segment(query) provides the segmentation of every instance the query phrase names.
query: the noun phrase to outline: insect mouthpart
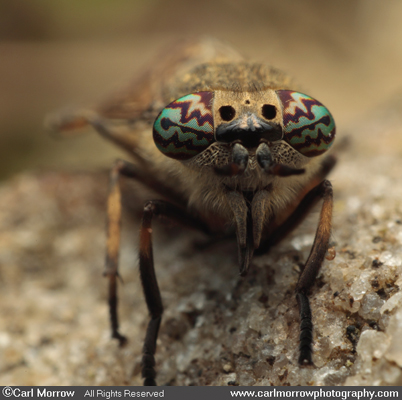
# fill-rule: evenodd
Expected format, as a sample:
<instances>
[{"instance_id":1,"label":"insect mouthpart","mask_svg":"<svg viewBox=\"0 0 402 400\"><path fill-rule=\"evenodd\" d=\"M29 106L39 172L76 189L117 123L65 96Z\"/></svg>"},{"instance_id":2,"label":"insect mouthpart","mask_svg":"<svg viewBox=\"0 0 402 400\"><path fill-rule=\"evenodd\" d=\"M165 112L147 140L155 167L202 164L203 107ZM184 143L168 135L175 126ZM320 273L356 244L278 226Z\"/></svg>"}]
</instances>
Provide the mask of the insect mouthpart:
<instances>
[{"instance_id":1,"label":"insect mouthpart","mask_svg":"<svg viewBox=\"0 0 402 400\"><path fill-rule=\"evenodd\" d=\"M262 139L269 141L274 141L281 140L283 136L282 128L279 124L266 122L254 114L252 113L247 113L228 123L222 124L216 128L215 137L218 142L231 143L235 141L242 144L245 148L254 148L258 146Z\"/></svg>"}]
</instances>

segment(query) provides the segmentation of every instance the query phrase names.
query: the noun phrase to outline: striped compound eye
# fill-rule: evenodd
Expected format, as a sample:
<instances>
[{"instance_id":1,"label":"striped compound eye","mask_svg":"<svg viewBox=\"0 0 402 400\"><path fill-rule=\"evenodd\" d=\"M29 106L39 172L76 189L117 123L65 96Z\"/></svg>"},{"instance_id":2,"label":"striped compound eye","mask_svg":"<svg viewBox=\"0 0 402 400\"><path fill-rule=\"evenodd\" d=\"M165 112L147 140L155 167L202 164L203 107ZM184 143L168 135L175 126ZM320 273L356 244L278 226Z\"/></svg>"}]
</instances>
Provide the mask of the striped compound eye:
<instances>
[{"instance_id":1,"label":"striped compound eye","mask_svg":"<svg viewBox=\"0 0 402 400\"><path fill-rule=\"evenodd\" d=\"M172 102L164 108L155 121L153 128L153 135L154 141L158 149L166 156L179 160L186 160L195 156L207 148L214 140L214 125L212 107L214 94L211 92L199 92L184 96L179 99Z\"/></svg>"},{"instance_id":2,"label":"striped compound eye","mask_svg":"<svg viewBox=\"0 0 402 400\"><path fill-rule=\"evenodd\" d=\"M289 90L280 90L276 92L283 108L283 118L284 140L300 153L307 157L312 157L320 155L329 149L333 142L335 137L335 123L331 114L327 108L315 99L301 93Z\"/></svg>"}]
</instances>

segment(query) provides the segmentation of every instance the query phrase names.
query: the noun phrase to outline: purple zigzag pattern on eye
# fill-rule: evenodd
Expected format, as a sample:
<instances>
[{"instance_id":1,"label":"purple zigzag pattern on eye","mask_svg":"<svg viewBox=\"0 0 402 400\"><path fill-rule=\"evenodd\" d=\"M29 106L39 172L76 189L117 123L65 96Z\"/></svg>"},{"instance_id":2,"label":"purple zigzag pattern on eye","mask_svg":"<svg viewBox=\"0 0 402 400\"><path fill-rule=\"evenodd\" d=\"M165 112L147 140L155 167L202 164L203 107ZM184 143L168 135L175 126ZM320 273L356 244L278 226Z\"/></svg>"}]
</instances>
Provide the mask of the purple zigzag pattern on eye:
<instances>
[{"instance_id":1,"label":"purple zigzag pattern on eye","mask_svg":"<svg viewBox=\"0 0 402 400\"><path fill-rule=\"evenodd\" d=\"M193 144L194 137L190 136L185 140L180 140L179 135L177 132L168 139L164 139L161 135L158 134L158 142L161 146L165 148L171 144L173 144L176 148L183 147L183 146L190 150L194 150L199 151L209 145L213 139L213 133L209 134L206 132L202 131L186 126L180 126L180 129L183 134L194 134L198 140L207 139L208 145ZM163 118L161 121L161 125L166 132L170 127L177 127L177 124L173 122L168 118Z\"/></svg>"},{"instance_id":2,"label":"purple zigzag pattern on eye","mask_svg":"<svg viewBox=\"0 0 402 400\"><path fill-rule=\"evenodd\" d=\"M306 95L293 91L283 90L285 91L277 91L278 96L282 103L283 107L283 120L285 135L285 140L296 150L308 157L312 157L324 153L332 142L334 138L335 126L329 132L329 128L333 125L333 121L327 109L318 101ZM321 107L321 111L315 115L311 109L315 106ZM307 119L310 123L306 122L302 125L299 123L301 118ZM295 141L294 138L302 139L302 142ZM317 136L313 138L311 135L314 131ZM298 124L302 126L295 127L293 126ZM292 97L297 94L297 98ZM290 112L291 108L295 111ZM303 105L306 111L302 109ZM320 114L323 115L317 119Z\"/></svg>"},{"instance_id":3,"label":"purple zigzag pattern on eye","mask_svg":"<svg viewBox=\"0 0 402 400\"><path fill-rule=\"evenodd\" d=\"M162 118L160 122L162 128L166 131L167 131L172 127L178 127L182 133L186 134L187 133L195 134L196 135L198 140L200 140L207 136L209 136L213 137L213 132L209 133L198 129L187 126L178 125L169 118Z\"/></svg>"},{"instance_id":4,"label":"purple zigzag pattern on eye","mask_svg":"<svg viewBox=\"0 0 402 400\"><path fill-rule=\"evenodd\" d=\"M310 130L314 130L316 125L321 123L327 127L330 125L331 121L329 116L325 116L311 124L298 128L295 128L290 131L286 132L286 135L289 141L294 137L299 137L299 138L303 136L303 132L308 129ZM306 138L309 138L311 142L318 144L322 141L328 144L333 140L333 137L326 135L322 134L321 128L318 128L317 138L311 138L310 136L306 136ZM295 148L296 146L298 144L295 144Z\"/></svg>"},{"instance_id":5,"label":"purple zigzag pattern on eye","mask_svg":"<svg viewBox=\"0 0 402 400\"><path fill-rule=\"evenodd\" d=\"M165 110L171 110L178 109L180 113L179 121L173 120L167 116L160 119L160 126L164 131L168 132L171 127L176 131L174 134L165 138L154 129L154 139L160 147L165 149L165 155L182 160L188 159L199 153L209 146L214 141L213 122L213 116L211 111L213 95L213 92L200 92L193 94L187 96L191 98L187 100L180 99L173 102L168 105ZM203 116L199 109L195 109L190 114L189 109L196 103L202 103L206 112ZM171 144L177 151L166 151ZM198 128L205 126L208 123L207 131Z\"/></svg>"},{"instance_id":6,"label":"purple zigzag pattern on eye","mask_svg":"<svg viewBox=\"0 0 402 400\"><path fill-rule=\"evenodd\" d=\"M292 144L292 147L296 150L308 157L312 157L317 156L325 152L328 149L318 149L318 147L322 144L322 140L323 141L327 144L331 142L333 139L331 138L327 141L326 137L324 136L320 130L319 131L317 138L313 139L309 136L305 136L305 141L302 143ZM306 148L311 147L309 146L313 145L317 147L317 149L310 149L309 151L305 151Z\"/></svg>"},{"instance_id":7,"label":"purple zigzag pattern on eye","mask_svg":"<svg viewBox=\"0 0 402 400\"><path fill-rule=\"evenodd\" d=\"M203 116L199 109L193 110L189 115L189 109L195 102L191 100L180 101L176 101L170 104L167 108L174 109L181 109L181 114L180 123L187 125L194 117L196 119L199 126L203 126L205 123L209 123L213 128L213 116L211 111L211 107L210 103L213 96L211 92L205 92L196 94L201 97L199 102L203 103L205 107L208 112Z\"/></svg>"},{"instance_id":8,"label":"purple zigzag pattern on eye","mask_svg":"<svg viewBox=\"0 0 402 400\"><path fill-rule=\"evenodd\" d=\"M335 137L323 134L322 129L318 127L317 136L315 139L305 132L307 129L314 130L317 124L322 123L329 127L330 121L330 116L326 116L312 124L306 125L304 127L291 130L285 134L287 141L291 144L294 149L300 152L306 156L311 157L317 156L323 153L327 150L326 148L320 149L319 148L323 143L323 142L327 145L333 141L334 138ZM293 137L301 137L305 140L300 143L291 143ZM318 147L315 149L310 149L307 153L305 149L311 146Z\"/></svg>"},{"instance_id":9,"label":"purple zigzag pattern on eye","mask_svg":"<svg viewBox=\"0 0 402 400\"><path fill-rule=\"evenodd\" d=\"M290 91L281 91L280 95L284 108L284 125L286 126L289 122L298 123L301 117L306 117L309 121L314 121L316 117L311 108L315 105L323 106L320 103L313 99L308 99L304 98L300 99L303 104L307 110L307 113L300 108L297 104L298 102L292 97L290 93L294 93L296 92L285 93ZM295 114L292 114L288 111L290 107L289 106L290 101L296 103ZM304 126L309 126L308 124Z\"/></svg>"},{"instance_id":10,"label":"purple zigzag pattern on eye","mask_svg":"<svg viewBox=\"0 0 402 400\"><path fill-rule=\"evenodd\" d=\"M306 124L299 128L295 128L288 132L289 136L292 137L296 136L301 137L301 133L306 129L310 129L314 130L315 125L321 123L327 126L331 125L331 120L328 115L324 116L318 120L316 120L316 115L312 111L312 107L316 105L321 107L325 107L321 103L314 99L303 98L296 100L292 97L292 93L297 93L293 91L278 91L278 94L282 102L284 110L284 123L285 129L290 122L298 125L300 118L304 117L311 121L311 124ZM296 103L295 108L295 113L293 114L289 112L289 103ZM300 108L297 104L300 100L308 111L306 112ZM329 141L333 140L324 136L320 130L320 133L324 141L329 140Z\"/></svg>"}]
</instances>

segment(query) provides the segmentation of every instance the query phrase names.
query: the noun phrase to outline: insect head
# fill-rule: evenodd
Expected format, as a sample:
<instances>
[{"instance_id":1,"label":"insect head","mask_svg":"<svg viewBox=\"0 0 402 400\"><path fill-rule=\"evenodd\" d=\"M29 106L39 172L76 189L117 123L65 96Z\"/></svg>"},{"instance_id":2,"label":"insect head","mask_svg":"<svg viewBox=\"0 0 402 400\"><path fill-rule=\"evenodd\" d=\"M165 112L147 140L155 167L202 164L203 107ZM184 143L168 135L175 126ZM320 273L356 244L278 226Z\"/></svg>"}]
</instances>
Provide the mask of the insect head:
<instances>
[{"instance_id":1,"label":"insect head","mask_svg":"<svg viewBox=\"0 0 402 400\"><path fill-rule=\"evenodd\" d=\"M261 140L271 142L279 140L283 140L299 153L306 157L314 157L320 155L329 149L335 137L335 124L332 115L324 105L310 96L291 90L271 91L269 98L276 101L266 101L262 99L251 112L243 107L239 111L231 104L215 104L219 92L202 91L184 96L172 102L164 108L156 119L153 128L153 135L156 146L164 155L179 160L188 160L202 152L214 142L225 143L239 142L249 148L257 147ZM245 104L251 103L246 99Z\"/></svg>"}]
</instances>

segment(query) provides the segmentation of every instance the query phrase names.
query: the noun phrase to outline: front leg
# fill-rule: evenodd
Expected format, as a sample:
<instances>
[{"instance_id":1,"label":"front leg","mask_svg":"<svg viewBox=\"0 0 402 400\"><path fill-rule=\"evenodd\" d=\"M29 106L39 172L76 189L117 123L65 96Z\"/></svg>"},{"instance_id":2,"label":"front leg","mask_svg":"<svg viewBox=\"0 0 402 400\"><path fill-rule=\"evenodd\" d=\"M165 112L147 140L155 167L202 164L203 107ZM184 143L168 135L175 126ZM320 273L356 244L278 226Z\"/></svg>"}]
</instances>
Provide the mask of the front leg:
<instances>
[{"instance_id":1,"label":"front leg","mask_svg":"<svg viewBox=\"0 0 402 400\"><path fill-rule=\"evenodd\" d=\"M312 364L312 345L313 337L312 332L313 326L309 301L307 295L309 290L313 285L323 262L328 246L331 233L333 200L332 184L327 180L325 180L310 192L314 194L312 201L321 197L323 201L320 217L314 241L310 254L304 267L301 272L296 288L296 296L299 307L300 317L300 349L299 364Z\"/></svg>"},{"instance_id":2,"label":"front leg","mask_svg":"<svg viewBox=\"0 0 402 400\"><path fill-rule=\"evenodd\" d=\"M333 155L328 155L322 162L321 167L311 180L302 190L296 201L289 206L289 213L284 213L289 216L284 220L278 223L274 222L274 227L255 252L256 255L260 255L264 254L286 237L302 222L309 213L313 207L317 204L321 197L319 193L322 182L331 171L335 165L337 160Z\"/></svg>"},{"instance_id":3,"label":"front leg","mask_svg":"<svg viewBox=\"0 0 402 400\"><path fill-rule=\"evenodd\" d=\"M146 302L151 319L149 322L143 348L142 367L142 374L145 386L156 386L155 378L156 374L154 367L155 363L156 342L163 311L163 306L154 268L152 244L152 220L154 216L164 217L179 222L183 225L201 230L207 233L207 228L202 222L187 214L181 209L165 201L153 200L145 203L142 222L140 230L140 240L139 265L141 281Z\"/></svg>"},{"instance_id":4,"label":"front leg","mask_svg":"<svg viewBox=\"0 0 402 400\"><path fill-rule=\"evenodd\" d=\"M156 204L152 202L148 202L145 206L140 232L139 264L141 281L146 302L151 319L148 324L146 335L143 348L142 367L142 376L144 379L144 386L156 386L155 378L156 374L154 367L155 361L156 342L160 325L163 309L161 297L155 273L154 266L152 244L152 219L154 215L157 215L160 210Z\"/></svg>"},{"instance_id":5,"label":"front leg","mask_svg":"<svg viewBox=\"0 0 402 400\"><path fill-rule=\"evenodd\" d=\"M322 198L323 202L318 225L313 245L307 261L301 272L298 283L296 287L296 296L299 308L300 316L300 351L299 364L312 364L311 356L312 352L311 348L312 342L312 331L313 327L309 302L307 295L308 291L314 283L327 251L331 232L331 228L333 197L332 185L328 180L324 180L308 191L298 205L287 219L272 232L256 251L257 255L265 254L272 246L276 244L293 230L307 215L315 204ZM327 174L336 161L332 158L328 158L327 162L323 165L322 174ZM313 182L320 178L320 173Z\"/></svg>"}]
</instances>

